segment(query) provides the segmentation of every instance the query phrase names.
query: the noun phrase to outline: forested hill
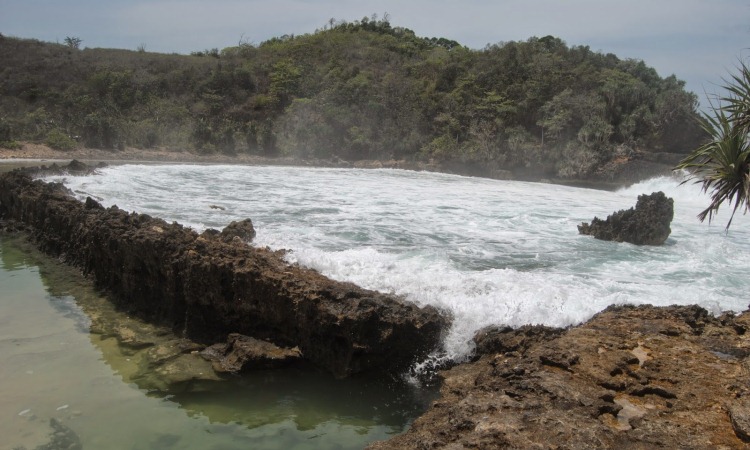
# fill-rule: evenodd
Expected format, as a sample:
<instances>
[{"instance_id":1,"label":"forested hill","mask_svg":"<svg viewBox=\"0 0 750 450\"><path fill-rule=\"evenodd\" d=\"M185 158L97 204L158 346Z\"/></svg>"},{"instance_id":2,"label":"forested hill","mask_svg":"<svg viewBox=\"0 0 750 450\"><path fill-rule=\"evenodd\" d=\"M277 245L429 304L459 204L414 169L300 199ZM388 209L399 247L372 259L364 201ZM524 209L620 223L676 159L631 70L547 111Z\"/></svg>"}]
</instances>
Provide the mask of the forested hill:
<instances>
[{"instance_id":1,"label":"forested hill","mask_svg":"<svg viewBox=\"0 0 750 450\"><path fill-rule=\"evenodd\" d=\"M62 149L75 145L116 149L124 147L186 149L201 153L252 154L340 160L401 159L526 172L555 177L585 178L618 162L647 157L649 153L684 153L696 147L702 138L696 119L696 96L684 90L684 83L673 76L662 78L644 62L591 51L587 46L571 46L552 36L499 44L473 51L452 40L418 37L409 29L394 27L386 20L364 20L352 22L333 22L312 34L275 38L257 45L247 44L183 55L108 49L79 49L80 40L70 38L66 45L0 36L0 141L40 141Z\"/></svg>"}]
</instances>

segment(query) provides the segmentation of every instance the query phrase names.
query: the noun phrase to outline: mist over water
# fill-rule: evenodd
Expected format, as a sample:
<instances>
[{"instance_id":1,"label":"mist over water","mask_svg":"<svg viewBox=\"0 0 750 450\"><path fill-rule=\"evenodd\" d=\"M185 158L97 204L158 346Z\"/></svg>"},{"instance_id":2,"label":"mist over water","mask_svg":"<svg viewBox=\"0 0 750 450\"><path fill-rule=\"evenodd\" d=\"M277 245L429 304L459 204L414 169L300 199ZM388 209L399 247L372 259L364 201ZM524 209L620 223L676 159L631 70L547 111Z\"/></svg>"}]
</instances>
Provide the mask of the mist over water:
<instances>
[{"instance_id":1,"label":"mist over water","mask_svg":"<svg viewBox=\"0 0 750 450\"><path fill-rule=\"evenodd\" d=\"M83 199L90 195L102 203L178 222L201 231L207 228L221 229L231 221L251 218L257 230L255 245L290 249L288 261L311 267L335 279L353 282L367 288L401 295L420 305L433 305L450 313L455 321L445 340L446 356L459 361L472 351L471 337L483 326L537 324L564 326L580 323L612 304L699 304L715 314L725 310L741 311L748 307L746 274L750 268L750 219L739 214L728 234L724 229L730 211L722 211L713 225L699 223L696 216L709 202L696 185L679 185L681 179L668 177L654 179L614 192L536 183L491 180L433 173L392 170L368 170L208 165L126 165L104 168L98 176L64 177L65 184ZM663 247L645 247L601 241L578 234L576 225L635 205L638 195L661 190L676 201L672 234Z\"/></svg>"}]
</instances>

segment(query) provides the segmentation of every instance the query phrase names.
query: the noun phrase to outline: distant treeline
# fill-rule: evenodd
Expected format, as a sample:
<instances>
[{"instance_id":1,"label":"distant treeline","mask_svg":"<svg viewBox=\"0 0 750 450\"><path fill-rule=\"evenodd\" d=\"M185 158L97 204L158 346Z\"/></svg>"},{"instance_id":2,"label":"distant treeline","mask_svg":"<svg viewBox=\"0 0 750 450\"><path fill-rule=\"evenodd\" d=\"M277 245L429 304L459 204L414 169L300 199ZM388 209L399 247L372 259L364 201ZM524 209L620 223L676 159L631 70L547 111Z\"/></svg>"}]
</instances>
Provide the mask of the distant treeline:
<instances>
[{"instance_id":1,"label":"distant treeline","mask_svg":"<svg viewBox=\"0 0 750 450\"><path fill-rule=\"evenodd\" d=\"M239 46L201 51L186 55L149 53L144 50L80 49L66 38L66 45L0 36L0 142L39 141L63 149L78 145L114 149L128 147L188 149L204 153L277 155L326 159L402 159L478 165L511 170L528 170L559 177L584 177L611 162L625 160L641 152L686 153L697 146L702 136L696 118L697 100L674 75L663 78L643 62L591 51L587 46L571 46L552 36L492 45L474 51L446 38L420 38L412 31L373 17L351 22L333 21L311 34L278 37L257 45L241 42Z\"/></svg>"}]
</instances>

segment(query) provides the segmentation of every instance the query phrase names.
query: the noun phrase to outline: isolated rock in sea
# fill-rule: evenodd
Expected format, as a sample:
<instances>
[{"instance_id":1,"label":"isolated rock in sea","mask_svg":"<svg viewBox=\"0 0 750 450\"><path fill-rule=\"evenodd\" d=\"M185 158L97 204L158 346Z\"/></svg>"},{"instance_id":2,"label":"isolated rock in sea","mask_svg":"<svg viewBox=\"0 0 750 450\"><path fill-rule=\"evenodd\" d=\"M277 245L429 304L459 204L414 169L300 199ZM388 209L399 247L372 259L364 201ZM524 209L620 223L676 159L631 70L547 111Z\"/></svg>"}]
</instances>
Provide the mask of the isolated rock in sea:
<instances>
[{"instance_id":1,"label":"isolated rock in sea","mask_svg":"<svg viewBox=\"0 0 750 450\"><path fill-rule=\"evenodd\" d=\"M371 445L373 449L437 448L546 449L706 449L710 448L745 449L750 439L750 379L748 373L750 338L750 314L713 316L698 306L620 306L608 308L583 325L556 331L543 327L485 330L474 339L483 344L475 362L461 364L441 373L444 380L440 397L425 414L416 420L405 434Z\"/></svg>"},{"instance_id":2,"label":"isolated rock in sea","mask_svg":"<svg viewBox=\"0 0 750 450\"><path fill-rule=\"evenodd\" d=\"M201 352L202 356L213 363L214 371L221 373L237 373L252 369L268 369L281 367L300 360L303 355L298 348L281 348L269 342L234 333L228 336L227 343L214 344Z\"/></svg>"},{"instance_id":3,"label":"isolated rock in sea","mask_svg":"<svg viewBox=\"0 0 750 450\"><path fill-rule=\"evenodd\" d=\"M16 171L0 175L0 221L22 221L31 231L32 237L42 250L80 268L94 279L98 287L106 289L122 308L152 322L166 325L183 336L204 344L223 342L229 333L238 333L269 341L284 347L298 347L306 359L341 377L364 371L405 371L415 362L425 358L439 347L441 335L450 320L433 307L419 307L401 298L364 289L353 284L334 281L313 270L286 263L281 252L234 243L253 234L249 221L237 225L229 243L212 233L201 235L188 228L143 214L125 212L116 207L100 208L93 199L83 203L74 199L63 185L34 180L26 173Z\"/></svg>"},{"instance_id":4,"label":"isolated rock in sea","mask_svg":"<svg viewBox=\"0 0 750 450\"><path fill-rule=\"evenodd\" d=\"M674 215L674 204L673 200L660 191L647 195L639 195L635 208L618 211L609 216L604 221L595 217L590 224L584 223L578 226L579 234L591 235L597 239L621 242L627 242L638 245L660 245L664 243L671 233L670 225Z\"/></svg>"}]
</instances>

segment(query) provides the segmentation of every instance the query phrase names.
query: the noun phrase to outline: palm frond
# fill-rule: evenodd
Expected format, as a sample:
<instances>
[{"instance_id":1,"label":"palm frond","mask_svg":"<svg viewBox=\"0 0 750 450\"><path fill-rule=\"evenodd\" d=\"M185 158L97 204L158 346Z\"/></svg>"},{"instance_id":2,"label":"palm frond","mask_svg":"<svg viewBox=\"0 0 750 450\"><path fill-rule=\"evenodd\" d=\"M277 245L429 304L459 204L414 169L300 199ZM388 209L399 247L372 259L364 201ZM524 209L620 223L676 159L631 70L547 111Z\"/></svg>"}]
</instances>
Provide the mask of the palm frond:
<instances>
[{"instance_id":1,"label":"palm frond","mask_svg":"<svg viewBox=\"0 0 750 450\"><path fill-rule=\"evenodd\" d=\"M702 185L702 190L710 195L711 201L708 207L699 214L698 218L702 222L707 218L710 223L722 204L727 201L732 209L732 213L726 227L727 231L737 211L743 209L746 213L750 208L750 151L747 132L737 127L731 115L726 113L723 109L714 109L713 115L705 114L702 119L702 126L712 139L695 150L678 164L676 169L687 169L690 174L685 182L692 180Z\"/></svg>"},{"instance_id":2,"label":"palm frond","mask_svg":"<svg viewBox=\"0 0 750 450\"><path fill-rule=\"evenodd\" d=\"M742 130L746 133L750 132L750 68L745 64L741 62L738 68L738 73L732 75L730 80L725 79L722 87L730 94L720 98L724 105L722 108L729 113L736 127Z\"/></svg>"}]
</instances>

